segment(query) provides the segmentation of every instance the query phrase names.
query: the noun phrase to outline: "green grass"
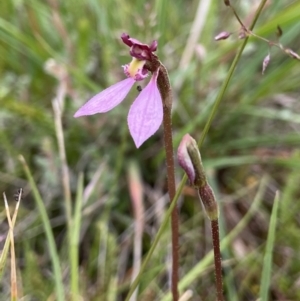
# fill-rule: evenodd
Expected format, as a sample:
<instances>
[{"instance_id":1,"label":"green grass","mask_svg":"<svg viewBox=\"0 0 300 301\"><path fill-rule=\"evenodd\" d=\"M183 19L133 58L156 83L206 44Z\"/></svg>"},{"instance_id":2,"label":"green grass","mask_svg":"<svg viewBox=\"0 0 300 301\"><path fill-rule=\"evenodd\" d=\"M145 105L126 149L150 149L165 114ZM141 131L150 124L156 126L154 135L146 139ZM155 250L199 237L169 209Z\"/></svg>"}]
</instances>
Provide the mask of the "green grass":
<instances>
[{"instance_id":1,"label":"green grass","mask_svg":"<svg viewBox=\"0 0 300 301\"><path fill-rule=\"evenodd\" d=\"M152 255L140 276L138 300L169 300L170 234L166 193L166 182L162 130L149 139L140 149L136 149L127 129L127 113L138 92L134 89L120 106L109 113L76 119L72 115L89 97L123 78L122 66L131 60L127 48L119 40L124 31L147 44L156 38L159 43L157 54L168 69L175 99L173 112L174 144L175 151L183 135L188 132L201 143L201 154L221 206L225 294L228 300L298 300L300 296L297 287L300 266L298 236L299 188L299 126L300 116L299 93L299 63L276 48L271 49L271 60L265 74L261 74L262 61L268 52L268 44L251 37L235 67L231 69L234 58L245 42L235 34L225 41L215 42L213 37L222 30L238 31L239 27L231 12L222 1L210 1L207 14L196 13L201 1L158 1L145 3L141 1L103 1L53 1L0 1L0 189L13 204L13 195L20 186L25 190L14 231L17 273L21 296L30 300L78 300L125 300L130 288L133 263L134 229L134 203L129 192L130 182L127 176L132 162L138 167L143 194L144 230L142 241L142 256L144 261L150 249ZM180 291L193 291L192 299L214 300L214 280L210 239L204 213L192 190L185 181L180 182L182 171L177 168L180 210ZM275 41L277 24L283 29L282 44L300 53L299 38L300 2L289 0L269 4L261 13L253 32ZM7 260L1 263L0 300L10 299L10 267ZM250 24L256 8L252 2L231 0L242 19ZM45 62L52 57L67 73L66 81L59 80L45 71ZM57 123L60 113L53 110L53 101L61 87L66 87L61 114L61 126ZM200 36L191 42L192 28L199 20L204 21ZM0 217L2 237L6 237L8 230L3 203ZM280 191L280 204L277 214L275 196L276 190ZM186 60L185 51L191 51L191 57ZM25 158L26 164L19 161L19 154Z\"/></svg>"}]
</instances>

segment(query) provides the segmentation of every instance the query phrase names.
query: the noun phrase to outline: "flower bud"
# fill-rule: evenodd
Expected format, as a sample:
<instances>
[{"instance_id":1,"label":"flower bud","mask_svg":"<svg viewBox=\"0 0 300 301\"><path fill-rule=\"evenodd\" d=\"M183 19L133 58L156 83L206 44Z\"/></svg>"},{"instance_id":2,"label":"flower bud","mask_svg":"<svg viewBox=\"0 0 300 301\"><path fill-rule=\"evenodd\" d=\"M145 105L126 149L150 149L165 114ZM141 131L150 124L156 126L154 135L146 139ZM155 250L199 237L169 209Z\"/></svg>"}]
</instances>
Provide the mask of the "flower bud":
<instances>
[{"instance_id":1,"label":"flower bud","mask_svg":"<svg viewBox=\"0 0 300 301\"><path fill-rule=\"evenodd\" d=\"M200 153L196 142L188 133L182 139L178 148L177 156L179 164L184 170L189 178L190 184L198 188L206 184L206 179L203 168Z\"/></svg>"},{"instance_id":2,"label":"flower bud","mask_svg":"<svg viewBox=\"0 0 300 301\"><path fill-rule=\"evenodd\" d=\"M215 41L224 40L228 38L231 34L231 33L224 31L220 33L216 36L215 36L214 40L215 38Z\"/></svg>"},{"instance_id":3,"label":"flower bud","mask_svg":"<svg viewBox=\"0 0 300 301\"><path fill-rule=\"evenodd\" d=\"M122 41L128 46L130 47L130 54L131 56L136 58L139 60L150 60L152 56L152 53L157 50L158 43L155 40L149 45L142 43L136 39L132 38L127 34L123 33L121 37Z\"/></svg>"},{"instance_id":4,"label":"flower bud","mask_svg":"<svg viewBox=\"0 0 300 301\"><path fill-rule=\"evenodd\" d=\"M217 220L219 216L219 212L218 205L215 199L215 197L213 191L208 183L203 187L200 187L198 191L200 197L205 209L206 213L208 217L211 221L216 220Z\"/></svg>"},{"instance_id":5,"label":"flower bud","mask_svg":"<svg viewBox=\"0 0 300 301\"><path fill-rule=\"evenodd\" d=\"M285 52L293 58L299 60L300 60L300 57L297 53L290 49L285 49Z\"/></svg>"},{"instance_id":6,"label":"flower bud","mask_svg":"<svg viewBox=\"0 0 300 301\"><path fill-rule=\"evenodd\" d=\"M264 59L263 62L262 73L263 75L270 61L270 54L268 54Z\"/></svg>"},{"instance_id":7,"label":"flower bud","mask_svg":"<svg viewBox=\"0 0 300 301\"><path fill-rule=\"evenodd\" d=\"M215 199L214 194L210 186L207 182L203 167L199 150L196 141L187 133L182 139L178 148L178 152L177 153L179 165L184 169L190 181L191 185L198 189L199 195L205 209L206 213L211 221L218 219L219 214L218 205Z\"/></svg>"}]
</instances>

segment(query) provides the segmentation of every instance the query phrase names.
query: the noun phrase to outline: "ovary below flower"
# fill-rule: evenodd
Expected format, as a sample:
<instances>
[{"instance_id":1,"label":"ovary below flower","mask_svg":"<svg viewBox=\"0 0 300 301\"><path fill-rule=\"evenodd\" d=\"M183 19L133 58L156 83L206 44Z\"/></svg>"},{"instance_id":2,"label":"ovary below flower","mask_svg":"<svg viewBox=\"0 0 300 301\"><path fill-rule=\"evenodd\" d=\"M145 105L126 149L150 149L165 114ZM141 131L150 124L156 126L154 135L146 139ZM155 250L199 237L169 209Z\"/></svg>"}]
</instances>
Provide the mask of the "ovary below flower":
<instances>
[{"instance_id":1,"label":"ovary below flower","mask_svg":"<svg viewBox=\"0 0 300 301\"><path fill-rule=\"evenodd\" d=\"M128 115L128 128L137 148L141 146L145 141L157 131L162 122L163 116L162 100L157 85L157 80L159 69L153 73L149 83L139 94L131 106ZM123 66L124 72L128 78L117 83L111 86L93 97L76 112L74 117L77 117L102 113L109 111L121 103L125 98L136 81L141 81L147 77L148 71L144 66L147 61L139 58L134 57L130 64ZM133 55L137 52L139 57L142 55L138 52L140 46L143 55L150 53L150 55L154 48L153 43L149 46L141 43L134 39L128 38L125 44L132 47L131 54Z\"/></svg>"}]
</instances>

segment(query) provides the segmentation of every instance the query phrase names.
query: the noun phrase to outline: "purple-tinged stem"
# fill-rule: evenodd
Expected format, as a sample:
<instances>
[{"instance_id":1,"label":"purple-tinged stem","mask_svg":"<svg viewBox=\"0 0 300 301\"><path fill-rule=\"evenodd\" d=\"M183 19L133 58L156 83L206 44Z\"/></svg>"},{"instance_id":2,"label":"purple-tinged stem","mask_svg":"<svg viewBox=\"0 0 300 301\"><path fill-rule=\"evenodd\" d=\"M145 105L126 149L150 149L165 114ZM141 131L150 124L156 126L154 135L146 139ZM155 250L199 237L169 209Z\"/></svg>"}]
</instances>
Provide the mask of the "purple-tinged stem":
<instances>
[{"instance_id":1,"label":"purple-tinged stem","mask_svg":"<svg viewBox=\"0 0 300 301\"><path fill-rule=\"evenodd\" d=\"M217 296L217 300L220 301L224 301L223 292L222 272L222 268L221 255L220 249L219 228L219 224L218 219L214 220L211 220L211 225L213 244L214 253L215 273L216 282Z\"/></svg>"},{"instance_id":2,"label":"purple-tinged stem","mask_svg":"<svg viewBox=\"0 0 300 301\"><path fill-rule=\"evenodd\" d=\"M234 15L241 26L241 28L248 36L252 36L261 40L265 42L271 47L271 46L275 46L277 47L294 59L300 60L300 56L295 52L292 50L288 48L285 48L281 43L272 41L258 35L253 32L252 29L247 28L238 15L235 9L230 3L230 1L224 1L226 6L229 6L231 9ZM279 33L278 38L282 35L282 31L278 25L278 27ZM262 2L260 6L262 8L264 5L266 1L267 0L263 1ZM260 9L259 7L258 11Z\"/></svg>"},{"instance_id":3,"label":"purple-tinged stem","mask_svg":"<svg viewBox=\"0 0 300 301\"><path fill-rule=\"evenodd\" d=\"M172 131L171 114L170 110L166 107L164 107L163 123L164 129L164 139L166 158L167 173L168 189L170 199L170 203L175 196L176 191L175 187L174 164L174 158L172 136ZM172 238L172 287L173 301L177 301L179 297L178 290L178 282L179 254L179 231L178 212L177 205L172 212L171 218Z\"/></svg>"},{"instance_id":4,"label":"purple-tinged stem","mask_svg":"<svg viewBox=\"0 0 300 301\"><path fill-rule=\"evenodd\" d=\"M217 203L212 189L208 183L205 177L204 170L201 162L198 166L198 172L204 180L201 186L198 190L200 198L204 206L206 213L209 218L211 222L212 239L214 252L215 274L216 283L217 301L224 301L223 293L222 272L222 267L220 247L219 230L219 220L218 218L219 214L218 203Z\"/></svg>"},{"instance_id":5,"label":"purple-tinged stem","mask_svg":"<svg viewBox=\"0 0 300 301\"><path fill-rule=\"evenodd\" d=\"M214 251L215 273L216 282L217 300L220 301L224 301L223 293L222 274L222 267L220 247L219 230L218 218L219 216L219 209L212 189L207 181L198 146L195 140L187 133L182 139L177 151L179 165L184 169L192 185L198 190L198 194L207 215L211 222L213 247Z\"/></svg>"},{"instance_id":6,"label":"purple-tinged stem","mask_svg":"<svg viewBox=\"0 0 300 301\"><path fill-rule=\"evenodd\" d=\"M172 117L171 113L172 105L172 94L167 72L166 68L161 64L160 66L160 70L157 82L160 93L162 98L163 104L163 118L164 140L166 158L167 176L168 190L170 202L174 199L176 191L175 179L174 160L173 144L172 131ZM172 290L173 301L178 301L179 297L178 286L179 255L179 225L178 210L177 206L175 206L171 216L172 242L172 277L171 292Z\"/></svg>"}]
</instances>

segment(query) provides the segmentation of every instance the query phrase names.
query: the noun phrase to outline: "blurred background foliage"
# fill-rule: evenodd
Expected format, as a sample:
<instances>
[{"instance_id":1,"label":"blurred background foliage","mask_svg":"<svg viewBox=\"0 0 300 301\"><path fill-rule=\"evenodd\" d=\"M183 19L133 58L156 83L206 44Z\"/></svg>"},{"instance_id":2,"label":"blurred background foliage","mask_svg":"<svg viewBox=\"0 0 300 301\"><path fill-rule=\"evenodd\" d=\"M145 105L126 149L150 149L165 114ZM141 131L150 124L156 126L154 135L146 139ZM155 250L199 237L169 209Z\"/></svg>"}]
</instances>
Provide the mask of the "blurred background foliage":
<instances>
[{"instance_id":1,"label":"blurred background foliage","mask_svg":"<svg viewBox=\"0 0 300 301\"><path fill-rule=\"evenodd\" d=\"M134 181L130 168L136 171L143 196L144 215L143 254L147 252L163 216L167 202L165 179L166 175L161 130L145 143L140 149L136 149L127 129L127 112L138 92L135 88L120 106L106 114L74 119L73 114L91 96L125 77L120 67L130 61L129 50L119 39L123 31L146 43L158 39L158 56L168 69L174 91L173 127L175 151L182 136L188 131L195 139L199 139L218 92L241 41L238 37L240 27L230 10L220 1L180 1L160 0L155 1L53 0L12 0L0 2L0 189L13 199L14 192L21 186L25 191L15 231L15 238L20 289L26 300L55 300L53 274L41 219L32 196L31 189L18 158L19 153L24 156L37 184L50 219L58 249L65 287L67 292L69 272L66 245L66 225L62 167L59 150L52 101L62 94L62 122L72 197L74 202L79 172L84 174L84 193L79 250L80 270L80 292L83 300L123 300L130 283L133 260L133 227L135 207L134 198L130 194L130 186ZM259 290L265 244L275 191L281 190L280 212L278 217L270 293L270 300L300 300L299 194L300 142L299 63L275 47L271 48L271 62L262 76L262 62L269 50L268 44L255 38L250 38L202 148L200 152L221 205L222 233L223 238L242 219L251 205L263 178L268 178L260 208L224 252L225 268L225 290L228 300L256 300ZM181 277L187 274L211 248L209 227L193 189L186 185L180 201L181 237ZM280 43L300 53L300 1L273 1L269 0L253 31L261 36L276 42L276 29L279 24L283 31ZM138 300L161 300L168 289L170 253L167 232L154 255L141 285ZM214 300L214 276L210 265L204 273L185 286L193 291L192 300ZM232 0L232 4L248 26L260 1L244 1ZM9 268L1 282L1 301L9 297ZM223 30L235 32L228 40L216 42L213 37ZM2 212L1 217L1 237L5 237L8 227ZM178 183L183 173L177 168Z\"/></svg>"}]
</instances>

